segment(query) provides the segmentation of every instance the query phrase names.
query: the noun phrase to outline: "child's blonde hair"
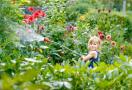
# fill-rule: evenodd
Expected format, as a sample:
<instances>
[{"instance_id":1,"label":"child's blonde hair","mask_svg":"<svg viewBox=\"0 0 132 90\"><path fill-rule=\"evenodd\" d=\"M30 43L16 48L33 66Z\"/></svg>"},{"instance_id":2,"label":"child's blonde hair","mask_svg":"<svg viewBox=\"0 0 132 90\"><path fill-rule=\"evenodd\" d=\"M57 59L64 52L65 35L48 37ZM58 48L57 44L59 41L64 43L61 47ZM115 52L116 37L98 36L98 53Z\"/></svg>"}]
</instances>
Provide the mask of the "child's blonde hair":
<instances>
[{"instance_id":1,"label":"child's blonde hair","mask_svg":"<svg viewBox=\"0 0 132 90\"><path fill-rule=\"evenodd\" d=\"M101 42L100 38L96 36L92 36L92 38L91 36L88 42L88 46L89 45L94 42L95 43L99 45L100 47L101 43Z\"/></svg>"}]
</instances>

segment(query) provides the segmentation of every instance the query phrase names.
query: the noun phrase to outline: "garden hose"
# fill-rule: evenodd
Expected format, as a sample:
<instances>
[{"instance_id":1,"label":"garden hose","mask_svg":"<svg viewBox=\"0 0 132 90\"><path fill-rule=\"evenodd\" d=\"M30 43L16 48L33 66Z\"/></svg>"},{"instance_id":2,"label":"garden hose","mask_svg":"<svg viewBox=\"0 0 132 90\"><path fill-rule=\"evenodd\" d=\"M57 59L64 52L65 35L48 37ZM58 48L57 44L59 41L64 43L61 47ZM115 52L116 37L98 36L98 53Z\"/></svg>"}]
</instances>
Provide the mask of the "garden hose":
<instances>
[{"instance_id":1,"label":"garden hose","mask_svg":"<svg viewBox=\"0 0 132 90\"><path fill-rule=\"evenodd\" d=\"M82 55L73 50L72 50L67 47L63 45L61 45L58 43L52 40L51 42L59 45L59 46L64 48L68 50L77 55L81 57Z\"/></svg>"}]
</instances>

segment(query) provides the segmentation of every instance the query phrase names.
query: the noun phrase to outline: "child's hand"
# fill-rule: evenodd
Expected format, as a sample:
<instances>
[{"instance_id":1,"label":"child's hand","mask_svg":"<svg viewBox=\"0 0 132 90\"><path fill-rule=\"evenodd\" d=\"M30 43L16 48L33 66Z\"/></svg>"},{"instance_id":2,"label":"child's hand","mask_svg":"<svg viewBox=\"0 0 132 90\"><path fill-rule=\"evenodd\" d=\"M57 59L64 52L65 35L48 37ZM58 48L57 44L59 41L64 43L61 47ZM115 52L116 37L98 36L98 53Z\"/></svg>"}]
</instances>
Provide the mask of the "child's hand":
<instances>
[{"instance_id":1,"label":"child's hand","mask_svg":"<svg viewBox=\"0 0 132 90\"><path fill-rule=\"evenodd\" d=\"M85 58L84 54L82 57L81 55L81 60L84 60L84 56Z\"/></svg>"}]
</instances>

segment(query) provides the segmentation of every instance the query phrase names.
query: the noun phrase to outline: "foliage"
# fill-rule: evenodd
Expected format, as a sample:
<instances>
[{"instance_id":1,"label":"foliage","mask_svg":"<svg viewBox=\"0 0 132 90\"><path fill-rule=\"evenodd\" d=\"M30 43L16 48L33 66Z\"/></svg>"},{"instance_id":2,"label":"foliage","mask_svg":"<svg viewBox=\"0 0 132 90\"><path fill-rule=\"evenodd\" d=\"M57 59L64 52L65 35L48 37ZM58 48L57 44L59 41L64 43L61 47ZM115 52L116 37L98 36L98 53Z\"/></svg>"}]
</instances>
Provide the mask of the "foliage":
<instances>
[{"instance_id":1,"label":"foliage","mask_svg":"<svg viewBox=\"0 0 132 90\"><path fill-rule=\"evenodd\" d=\"M126 48L125 46L124 54L127 55L132 56L131 52L132 54L132 47L131 43L126 43Z\"/></svg>"},{"instance_id":2,"label":"foliage","mask_svg":"<svg viewBox=\"0 0 132 90\"><path fill-rule=\"evenodd\" d=\"M67 0L60 0L62 1L56 0L51 0L50 2L50 0L45 4L42 6L45 7L49 10L47 12L48 16L47 14L48 18L47 16L48 25L50 22L50 26L51 24L62 25L63 26L65 24L66 20L65 9L67 5Z\"/></svg>"},{"instance_id":3,"label":"foliage","mask_svg":"<svg viewBox=\"0 0 132 90\"><path fill-rule=\"evenodd\" d=\"M63 62L63 65L57 64L53 66L53 65L49 63L45 63L47 62L46 59L42 60L27 59L23 60L23 59L17 61L13 63L11 63L15 65L18 64L20 65L16 68L20 68L19 69L18 71L14 73L12 77L7 75L3 71L5 67L1 67L1 69L3 73L1 74L2 84L2 89L7 89L11 88L15 90L18 89L23 89L27 88L30 89L34 87L36 89L60 89L119 89L123 88L126 89L130 89L131 87L131 74L132 70L131 69L132 67L130 58L122 55L119 55L121 56L116 58L116 62L113 63L113 65L108 65L102 62L100 62L99 66L94 69L91 69L87 68L87 64L89 63L84 64L80 62L82 61L75 61L75 63L72 67L69 63L70 62ZM11 83L9 84L5 84L9 82ZM106 67L105 68L105 69L102 68ZM124 84L127 83L129 84Z\"/></svg>"},{"instance_id":4,"label":"foliage","mask_svg":"<svg viewBox=\"0 0 132 90\"><path fill-rule=\"evenodd\" d=\"M126 18L126 23L124 24L128 27L124 29L126 30L125 31L124 38L129 41L132 42L131 36L132 34L132 28L131 30L132 26L132 19L128 16L127 20Z\"/></svg>"},{"instance_id":5,"label":"foliage","mask_svg":"<svg viewBox=\"0 0 132 90\"><path fill-rule=\"evenodd\" d=\"M115 12L108 13L108 11L101 11L101 13L98 13L97 10L92 10L94 11L88 11L90 12L83 15L82 15L78 18L77 22L69 22L65 24L59 25L58 24L56 25L52 23L52 25L48 25L47 28L47 30L45 30L43 35L46 36L47 36L53 41L52 43L48 45L49 49L47 52L46 50L47 56L51 57L51 61L56 62L60 62L71 59L76 59L81 56L79 55L86 54L87 52L87 42L90 36L95 35L97 35L98 30L99 31L103 31L105 38L107 34L111 35L113 41L116 41L117 45L114 48L110 46L110 42L108 46L107 44L108 44L107 42L102 44L101 56L101 60L102 60L108 63L110 59L111 62L111 58L113 60L114 55L119 55L120 51L121 53L120 47L123 45L127 46L127 43L122 44L123 41L127 39L126 38L129 40L130 39L129 36L131 32L127 31L127 30L125 31L126 28L131 31L131 28L128 26L132 26L131 25L129 22L127 17L124 17L114 13ZM69 27L73 28L73 30L69 31L67 27ZM124 32L129 32L129 34L128 35ZM74 29L76 26L76 30L75 31ZM128 23L130 24L126 24L126 23ZM127 55L129 54L127 53L126 53ZM103 42L105 42L104 40ZM114 53L113 51L114 49ZM127 37L124 37L125 36ZM111 48L108 48L109 47ZM109 49L111 50L108 50ZM72 50L74 51L71 51ZM70 52L72 53L69 53Z\"/></svg>"},{"instance_id":6,"label":"foliage","mask_svg":"<svg viewBox=\"0 0 132 90\"><path fill-rule=\"evenodd\" d=\"M80 14L84 14L88 12L90 10L88 9L94 8L98 8L102 6L100 2L96 3L98 2L95 0L72 0L74 1L70 0L72 1L68 4L70 4L69 7L66 8L66 11L67 21L76 21L78 17Z\"/></svg>"},{"instance_id":7,"label":"foliage","mask_svg":"<svg viewBox=\"0 0 132 90\"><path fill-rule=\"evenodd\" d=\"M15 21L17 20L18 16L17 14L19 13L19 10L8 1L7 0L5 1L6 0L1 0L0 5L1 6L0 11L1 12L0 15L0 28L1 26L0 30L0 34L4 36L2 37L6 37L3 35L7 35L7 34L9 35L14 32L11 31L15 28L11 27L13 26Z\"/></svg>"},{"instance_id":8,"label":"foliage","mask_svg":"<svg viewBox=\"0 0 132 90\"><path fill-rule=\"evenodd\" d=\"M102 9L102 2L98 3L97 4L98 0L79 0L75 1L69 0L44 0L39 2L37 0L33 3L22 3L26 0L17 1L16 4L10 4L10 2L2 0L0 4L3 8L0 8L0 17L3 23L0 23L1 27L0 30L2 34L0 36L0 72L0 89L5 90L11 90L9 89L17 90L21 90L25 89L30 90L48 90L52 89L67 90L99 90L111 90L126 89L128 90L132 88L132 62L131 55L132 51L131 38L131 16L123 17L119 12L115 12L108 9ZM41 9L45 11L46 17L42 19L35 18L37 22L43 26L43 31L37 34L42 36L50 38L50 42L39 41L35 41L17 42L10 40L9 34L13 32L9 32L18 29L25 29L28 27L31 29L38 30L38 23L34 23L23 26L24 25L18 21L22 21L22 17L16 8L18 3L20 5L22 4L33 7L37 8L37 5L41 5ZM99 34L99 31L104 36L102 39L102 48L100 54L100 61L96 67L96 64L94 69L88 68L89 61L85 63L80 60L80 56L88 53L87 44L88 40L91 36ZM22 28L18 28L13 22L21 24ZM111 36L111 39L107 39L107 36ZM96 7L99 9L90 9ZM33 37L27 39L32 39ZM86 3L88 3L88 7ZM70 17L75 16L76 17Z\"/></svg>"}]
</instances>

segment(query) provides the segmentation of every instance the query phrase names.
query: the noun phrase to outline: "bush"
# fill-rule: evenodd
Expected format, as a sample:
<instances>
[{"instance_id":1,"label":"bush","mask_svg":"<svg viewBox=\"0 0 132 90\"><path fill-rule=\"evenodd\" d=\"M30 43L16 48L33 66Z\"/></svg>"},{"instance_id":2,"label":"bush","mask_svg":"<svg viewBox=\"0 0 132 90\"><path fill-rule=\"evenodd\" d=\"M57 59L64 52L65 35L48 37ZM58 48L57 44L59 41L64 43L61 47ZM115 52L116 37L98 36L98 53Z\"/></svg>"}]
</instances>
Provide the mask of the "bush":
<instances>
[{"instance_id":1,"label":"bush","mask_svg":"<svg viewBox=\"0 0 132 90\"><path fill-rule=\"evenodd\" d=\"M102 62L100 62L99 66L94 69L91 69L87 68L87 64L89 63L83 64L81 64L81 61L75 61L75 63L72 67L69 63L70 62L63 62L63 65L58 64L54 65L47 63L47 61L45 58L44 60L40 62L40 60L36 59L28 59L28 58L24 60L23 59L19 60L17 60L17 63L11 63L15 66L17 64L21 65L16 68L19 68L17 72L14 73L12 77L7 75L8 74L2 73L0 75L2 83L2 89L15 89L13 90L22 89L47 89L74 89L72 90L77 89L77 90L84 89L130 89L132 88L131 73L132 69L131 71L132 66L130 62L131 62L130 58L122 55L120 55L120 56L116 58L116 62L113 63L113 65L108 65ZM2 64L1 70L5 69ZM8 85L7 83L10 81L10 82Z\"/></svg>"},{"instance_id":2,"label":"bush","mask_svg":"<svg viewBox=\"0 0 132 90\"><path fill-rule=\"evenodd\" d=\"M88 9L95 8L102 7L102 6L99 1L98 4L96 0L75 0L77 1L69 2L70 5L66 8L66 13L67 19L65 20L70 21L76 21L78 17L80 14L84 14L88 12L90 10Z\"/></svg>"},{"instance_id":3,"label":"bush","mask_svg":"<svg viewBox=\"0 0 132 90\"><path fill-rule=\"evenodd\" d=\"M17 21L18 15L19 10L8 1L2 0L0 3L1 6L0 11L1 12L0 15L0 28L1 26L0 31L1 35L3 34L7 34L5 33L9 34L11 33L11 31L15 28L12 28L14 22Z\"/></svg>"}]
</instances>

